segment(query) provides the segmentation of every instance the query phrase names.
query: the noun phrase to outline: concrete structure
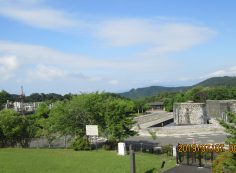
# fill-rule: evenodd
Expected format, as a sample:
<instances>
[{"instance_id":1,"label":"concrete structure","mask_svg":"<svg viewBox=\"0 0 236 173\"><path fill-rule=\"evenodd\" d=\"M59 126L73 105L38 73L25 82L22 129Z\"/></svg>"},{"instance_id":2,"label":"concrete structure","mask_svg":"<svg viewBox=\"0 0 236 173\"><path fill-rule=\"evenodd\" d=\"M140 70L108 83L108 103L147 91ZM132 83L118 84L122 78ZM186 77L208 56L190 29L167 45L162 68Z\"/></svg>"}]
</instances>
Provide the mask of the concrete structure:
<instances>
[{"instance_id":1,"label":"concrete structure","mask_svg":"<svg viewBox=\"0 0 236 173\"><path fill-rule=\"evenodd\" d=\"M210 122L210 120L216 119L218 118L222 119L228 123L228 119L227 112L231 112L236 113L236 100L207 100L206 103L196 103L190 102L180 103L176 103L174 104L173 113L166 112L162 110L151 111L151 112L152 113L141 116L135 117L134 119L138 128L139 129L143 129L153 127L161 127L170 124L173 120L174 119L174 124L177 125L193 125L206 124ZM152 104L155 105L157 104Z\"/></svg>"},{"instance_id":2,"label":"concrete structure","mask_svg":"<svg viewBox=\"0 0 236 173\"><path fill-rule=\"evenodd\" d=\"M236 100L207 100L206 102L207 112L208 116L212 118L217 118L222 119L227 122L228 122L228 118L227 113L228 112L236 113Z\"/></svg>"},{"instance_id":3,"label":"concrete structure","mask_svg":"<svg viewBox=\"0 0 236 173\"><path fill-rule=\"evenodd\" d=\"M6 109L13 109L17 112L23 113L27 113L26 114L35 112L35 111L39 105L41 103L39 102L33 102L27 103L17 102L13 102L7 101L6 105L5 106Z\"/></svg>"},{"instance_id":4,"label":"concrete structure","mask_svg":"<svg viewBox=\"0 0 236 173\"><path fill-rule=\"evenodd\" d=\"M208 118L206 110L206 104L204 103L191 103L187 102L185 103L175 103L174 106L173 111L174 121L175 125L183 125L200 124L206 124L208 120Z\"/></svg>"},{"instance_id":5,"label":"concrete structure","mask_svg":"<svg viewBox=\"0 0 236 173\"><path fill-rule=\"evenodd\" d=\"M164 103L162 102L154 102L152 103L148 103L148 104L150 107L152 111L157 110L164 110Z\"/></svg>"},{"instance_id":6,"label":"concrete structure","mask_svg":"<svg viewBox=\"0 0 236 173\"><path fill-rule=\"evenodd\" d=\"M155 126L160 127L168 124L172 122L173 122L173 113L171 112L159 111L157 111L150 114L142 115L144 116L139 116L134 118L134 121L136 121L136 125L141 129L150 127Z\"/></svg>"}]
</instances>

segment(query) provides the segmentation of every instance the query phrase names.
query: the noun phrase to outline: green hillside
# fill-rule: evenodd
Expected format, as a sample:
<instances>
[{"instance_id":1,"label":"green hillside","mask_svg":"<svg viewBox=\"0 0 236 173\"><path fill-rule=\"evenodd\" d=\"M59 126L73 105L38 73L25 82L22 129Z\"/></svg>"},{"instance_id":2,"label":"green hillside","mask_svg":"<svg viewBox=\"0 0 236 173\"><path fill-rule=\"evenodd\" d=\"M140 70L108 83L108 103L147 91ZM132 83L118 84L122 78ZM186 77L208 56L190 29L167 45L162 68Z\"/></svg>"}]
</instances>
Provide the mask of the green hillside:
<instances>
[{"instance_id":1,"label":"green hillside","mask_svg":"<svg viewBox=\"0 0 236 173\"><path fill-rule=\"evenodd\" d=\"M151 87L139 88L135 89L131 89L130 91L122 93L119 93L120 96L121 94L121 96L133 99L137 99L143 97L147 97L157 95L158 93L165 92L174 92L183 91L188 89L191 87L171 87L155 86L149 86Z\"/></svg>"},{"instance_id":2,"label":"green hillside","mask_svg":"<svg viewBox=\"0 0 236 173\"><path fill-rule=\"evenodd\" d=\"M236 77L233 77L225 76L223 77L216 77L210 78L199 83L193 86L213 87L222 86L236 86Z\"/></svg>"},{"instance_id":3,"label":"green hillside","mask_svg":"<svg viewBox=\"0 0 236 173\"><path fill-rule=\"evenodd\" d=\"M177 92L187 90L193 87L201 86L204 87L209 87L228 86L236 86L236 77L232 77L226 76L224 77L215 77L207 79L199 83L192 86L173 87L155 86L146 87L142 88L132 89L130 91L122 93L119 93L119 95L132 99L138 99L143 97L147 97L154 96L160 93L165 92Z\"/></svg>"}]
</instances>

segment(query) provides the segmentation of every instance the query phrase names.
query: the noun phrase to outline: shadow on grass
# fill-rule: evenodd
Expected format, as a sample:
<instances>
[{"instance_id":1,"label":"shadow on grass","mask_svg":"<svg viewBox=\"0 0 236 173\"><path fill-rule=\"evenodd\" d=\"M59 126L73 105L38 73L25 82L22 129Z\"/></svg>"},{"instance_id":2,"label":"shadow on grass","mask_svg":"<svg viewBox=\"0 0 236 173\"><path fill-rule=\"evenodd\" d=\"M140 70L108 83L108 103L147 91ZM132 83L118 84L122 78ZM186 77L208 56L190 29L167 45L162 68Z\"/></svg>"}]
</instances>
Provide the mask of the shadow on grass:
<instances>
[{"instance_id":1,"label":"shadow on grass","mask_svg":"<svg viewBox=\"0 0 236 173\"><path fill-rule=\"evenodd\" d=\"M154 173L155 170L156 172L156 168L152 168L152 169L145 171L145 173Z\"/></svg>"}]
</instances>

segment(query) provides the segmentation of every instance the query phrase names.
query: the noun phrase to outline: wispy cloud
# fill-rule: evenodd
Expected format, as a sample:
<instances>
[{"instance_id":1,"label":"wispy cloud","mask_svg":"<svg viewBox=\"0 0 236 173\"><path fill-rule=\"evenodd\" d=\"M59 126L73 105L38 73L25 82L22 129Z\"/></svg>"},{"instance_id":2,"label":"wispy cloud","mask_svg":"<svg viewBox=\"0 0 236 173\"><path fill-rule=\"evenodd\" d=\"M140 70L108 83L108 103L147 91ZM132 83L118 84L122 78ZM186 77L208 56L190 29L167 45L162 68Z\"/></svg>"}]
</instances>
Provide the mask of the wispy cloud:
<instances>
[{"instance_id":1,"label":"wispy cloud","mask_svg":"<svg viewBox=\"0 0 236 173\"><path fill-rule=\"evenodd\" d=\"M21 0L21 4L15 3L11 0L7 4L5 0L2 6L0 6L0 15L19 21L31 26L46 29L59 30L67 28L72 28L81 29L88 34L97 38L100 38L103 44L115 47L143 46L147 49L143 52L139 52L136 54L147 57L166 54L185 50L195 45L203 43L213 37L216 33L216 31L208 27L191 24L166 19L155 17L157 18L149 19L136 18L118 19L114 18L109 20L106 19L93 21L88 21L80 17L76 16L76 18L71 17L70 13L64 10L48 8L46 1L28 0Z\"/></svg>"},{"instance_id":2,"label":"wispy cloud","mask_svg":"<svg viewBox=\"0 0 236 173\"><path fill-rule=\"evenodd\" d=\"M88 42L93 46L98 44L103 48L108 45L107 49L101 49L96 56L93 51L93 47L83 50L86 54L67 53L60 50L42 46L43 42L39 45L27 44L0 40L0 56L4 57L0 62L0 74L4 74L5 79L10 79L18 69L21 74L18 78L28 78L32 83L36 80L50 81L60 79L67 82L71 81L80 85L86 83L91 87L95 82L97 87L104 88L127 87L127 85L136 85L152 79L160 79L162 82L167 76L166 72L170 69L177 69L179 64L176 59L167 56L163 56L171 53L183 51L196 45L204 43L212 38L217 32L213 29L205 26L180 22L176 19L160 18L156 17L151 19L143 18L123 18L119 19L111 17L105 18L93 17L93 14L88 14L91 20L85 20L86 13L82 17L76 12L69 12L65 9L57 9L50 6L46 0L0 0L0 15L32 27L44 29L39 33L42 34L46 29L59 31L74 28L70 34L77 37L85 37L79 34L77 30L82 30L88 38ZM123 50L122 57L113 57L117 51ZM19 62L24 68L19 69ZM81 44L79 38L76 46ZM52 41L55 47L59 44ZM144 61L143 57L148 57ZM130 53L125 55L126 51ZM75 45L71 45L72 49ZM112 55L108 54L112 51ZM181 79L184 81L188 79ZM50 39L54 38L49 36Z\"/></svg>"},{"instance_id":3,"label":"wispy cloud","mask_svg":"<svg viewBox=\"0 0 236 173\"><path fill-rule=\"evenodd\" d=\"M93 59L83 55L66 53L53 49L39 45L28 44L14 43L16 42L1 41L0 39L0 53L4 55L15 55L16 58L19 58L22 63L31 64L38 64L43 63L41 64L56 65L61 65L70 66L71 69L76 68L82 69L80 70L85 69L89 67L91 68L96 67L102 67L100 68L109 67L109 65L112 65L107 61L97 60L93 60Z\"/></svg>"},{"instance_id":4,"label":"wispy cloud","mask_svg":"<svg viewBox=\"0 0 236 173\"><path fill-rule=\"evenodd\" d=\"M59 79L63 79L61 78L65 77L65 72L62 70L58 68L51 66L47 66L42 64L38 64L40 65L37 65L36 70L30 72L29 74L29 78L38 80L44 80L49 81Z\"/></svg>"},{"instance_id":5,"label":"wispy cloud","mask_svg":"<svg viewBox=\"0 0 236 173\"><path fill-rule=\"evenodd\" d=\"M116 20L101 22L99 30L98 28L97 34L100 38L106 41L108 45L113 46L117 46L121 47L128 46L143 45L148 47L146 51L141 54L146 56L167 54L168 53L181 51L206 41L213 37L217 33L213 29L203 26L199 26L191 24L182 23L176 22L163 22L154 20L140 19L119 19L121 20Z\"/></svg>"},{"instance_id":6,"label":"wispy cloud","mask_svg":"<svg viewBox=\"0 0 236 173\"><path fill-rule=\"evenodd\" d=\"M0 10L0 15L10 18L17 21L22 22L26 24L34 27L38 27L40 28L57 30L67 28L71 28L79 26L82 22L74 19L68 15L70 14L66 12L61 10L57 10L49 8L39 1L35 0L20 0L21 3L17 3L14 1L4 1L1 3Z\"/></svg>"},{"instance_id":7,"label":"wispy cloud","mask_svg":"<svg viewBox=\"0 0 236 173\"><path fill-rule=\"evenodd\" d=\"M0 41L0 55L4 55L0 62L1 68L1 74L8 72L8 73L12 72L17 69L19 61L24 66L24 70L22 67L21 71L23 70L25 74L21 76L29 81L40 80L45 80L49 81L58 79L71 80L81 80L89 82L102 82L109 83L115 85L117 84L117 81L111 79L108 74L99 75L99 71L118 71L118 69L127 69L127 67L132 67L133 62L118 62L110 60L98 59L96 60L92 58L81 55L64 53L59 51L42 46L37 45L21 44L12 42ZM9 57L9 55L14 55L13 57Z\"/></svg>"}]
</instances>

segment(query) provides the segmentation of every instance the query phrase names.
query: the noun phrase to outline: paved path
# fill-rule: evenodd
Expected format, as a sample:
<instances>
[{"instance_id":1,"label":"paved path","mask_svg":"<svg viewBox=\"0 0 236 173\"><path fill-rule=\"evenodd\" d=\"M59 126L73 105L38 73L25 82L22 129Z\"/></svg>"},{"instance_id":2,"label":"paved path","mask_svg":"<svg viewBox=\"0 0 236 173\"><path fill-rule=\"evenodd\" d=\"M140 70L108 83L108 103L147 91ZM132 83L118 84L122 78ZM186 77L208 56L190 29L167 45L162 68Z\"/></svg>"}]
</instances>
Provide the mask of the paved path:
<instances>
[{"instance_id":1,"label":"paved path","mask_svg":"<svg viewBox=\"0 0 236 173\"><path fill-rule=\"evenodd\" d=\"M159 145L164 145L168 144L177 145L177 143L190 144L194 143L201 144L218 143L223 144L226 139L226 135L221 133L214 133L210 134L200 134L184 135L168 136L164 136L156 137L158 138L154 141L151 137L147 136L137 136L128 138L126 141L131 141L142 142L146 141L147 142L155 142L161 144Z\"/></svg>"},{"instance_id":2,"label":"paved path","mask_svg":"<svg viewBox=\"0 0 236 173\"><path fill-rule=\"evenodd\" d=\"M173 119L173 113L171 112L161 111L158 111L154 112L150 114L139 116L134 118L135 121L139 124L140 128L144 129L161 123Z\"/></svg>"},{"instance_id":3,"label":"paved path","mask_svg":"<svg viewBox=\"0 0 236 173\"><path fill-rule=\"evenodd\" d=\"M213 171L209 168L199 168L194 166L190 166L182 165L181 166L177 166L164 172L165 173L210 173Z\"/></svg>"}]
</instances>

